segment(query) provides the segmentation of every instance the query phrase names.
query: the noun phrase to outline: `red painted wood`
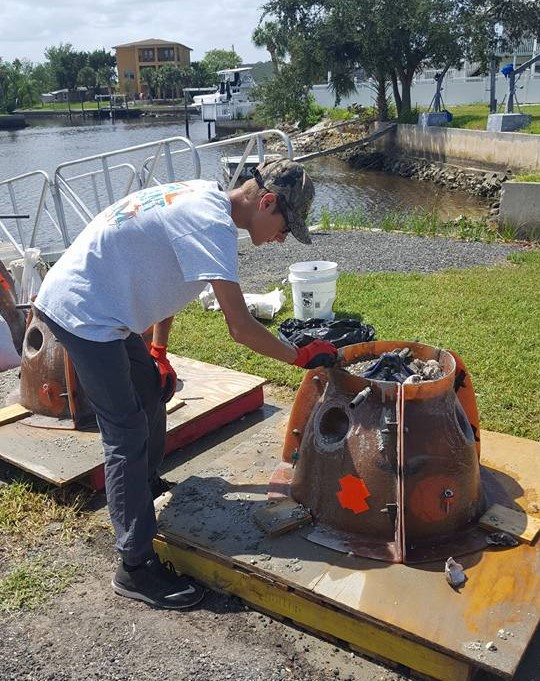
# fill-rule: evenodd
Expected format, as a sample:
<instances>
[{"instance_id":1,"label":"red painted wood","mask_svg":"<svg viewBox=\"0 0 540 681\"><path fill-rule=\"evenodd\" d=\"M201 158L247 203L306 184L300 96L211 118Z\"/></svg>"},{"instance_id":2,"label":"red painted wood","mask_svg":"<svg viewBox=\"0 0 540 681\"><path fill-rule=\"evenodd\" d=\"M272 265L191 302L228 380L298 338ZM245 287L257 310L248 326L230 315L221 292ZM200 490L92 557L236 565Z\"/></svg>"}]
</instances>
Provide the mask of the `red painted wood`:
<instances>
[{"instance_id":1,"label":"red painted wood","mask_svg":"<svg viewBox=\"0 0 540 681\"><path fill-rule=\"evenodd\" d=\"M259 386L252 391L198 418L179 426L173 430L167 432L165 450L165 457L179 448L189 444L217 429L240 418L246 414L259 408L264 404L263 386ZM90 485L94 490L101 491L105 488L104 469L102 464L90 474L87 479Z\"/></svg>"}]
</instances>

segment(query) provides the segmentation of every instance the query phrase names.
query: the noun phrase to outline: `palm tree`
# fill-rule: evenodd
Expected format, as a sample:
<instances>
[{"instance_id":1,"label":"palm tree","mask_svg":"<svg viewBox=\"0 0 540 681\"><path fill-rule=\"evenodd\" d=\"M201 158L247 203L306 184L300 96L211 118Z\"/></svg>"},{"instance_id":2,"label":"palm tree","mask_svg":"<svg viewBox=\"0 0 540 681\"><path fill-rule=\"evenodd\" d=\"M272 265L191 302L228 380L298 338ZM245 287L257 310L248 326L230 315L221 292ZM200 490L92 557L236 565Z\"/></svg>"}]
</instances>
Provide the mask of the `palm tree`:
<instances>
[{"instance_id":1,"label":"palm tree","mask_svg":"<svg viewBox=\"0 0 540 681\"><path fill-rule=\"evenodd\" d=\"M287 53L286 42L283 28L274 22L268 21L263 24L259 24L252 34L252 41L256 47L265 47L270 55L275 77L279 74L281 65Z\"/></svg>"}]
</instances>

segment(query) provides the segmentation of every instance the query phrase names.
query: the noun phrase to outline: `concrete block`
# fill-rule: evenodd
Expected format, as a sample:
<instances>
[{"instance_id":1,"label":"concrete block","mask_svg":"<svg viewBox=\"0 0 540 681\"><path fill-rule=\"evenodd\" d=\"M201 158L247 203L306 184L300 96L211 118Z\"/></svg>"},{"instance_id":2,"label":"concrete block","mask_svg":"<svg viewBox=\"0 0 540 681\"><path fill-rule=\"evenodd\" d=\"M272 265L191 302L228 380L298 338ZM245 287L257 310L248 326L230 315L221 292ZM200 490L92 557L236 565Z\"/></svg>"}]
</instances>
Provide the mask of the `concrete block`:
<instances>
[{"instance_id":1,"label":"concrete block","mask_svg":"<svg viewBox=\"0 0 540 681\"><path fill-rule=\"evenodd\" d=\"M488 117L487 126L487 130L491 132L509 132L521 129L529 124L531 120L531 117L525 114L517 113L502 113L500 114L490 114Z\"/></svg>"},{"instance_id":2,"label":"concrete block","mask_svg":"<svg viewBox=\"0 0 540 681\"><path fill-rule=\"evenodd\" d=\"M418 125L422 127L433 126L445 126L449 124L448 115L446 112L429 112L425 113L420 113L418 120Z\"/></svg>"},{"instance_id":3,"label":"concrete block","mask_svg":"<svg viewBox=\"0 0 540 681\"><path fill-rule=\"evenodd\" d=\"M538 239L540 235L540 182L506 182L502 186L499 217L501 224L510 224L519 229L518 236Z\"/></svg>"}]
</instances>

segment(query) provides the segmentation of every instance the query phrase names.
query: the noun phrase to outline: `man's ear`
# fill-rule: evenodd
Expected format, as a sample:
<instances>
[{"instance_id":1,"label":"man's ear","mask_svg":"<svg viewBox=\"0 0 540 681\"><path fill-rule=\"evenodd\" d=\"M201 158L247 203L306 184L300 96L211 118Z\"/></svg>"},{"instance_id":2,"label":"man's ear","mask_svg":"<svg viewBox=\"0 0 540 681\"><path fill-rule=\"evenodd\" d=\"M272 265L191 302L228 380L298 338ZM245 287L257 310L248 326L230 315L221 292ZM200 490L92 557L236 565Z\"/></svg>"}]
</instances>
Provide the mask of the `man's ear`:
<instances>
[{"instance_id":1,"label":"man's ear","mask_svg":"<svg viewBox=\"0 0 540 681\"><path fill-rule=\"evenodd\" d=\"M260 209L268 209L269 207L273 209L273 205L277 202L277 195L271 192L266 192L261 198L259 205Z\"/></svg>"}]
</instances>

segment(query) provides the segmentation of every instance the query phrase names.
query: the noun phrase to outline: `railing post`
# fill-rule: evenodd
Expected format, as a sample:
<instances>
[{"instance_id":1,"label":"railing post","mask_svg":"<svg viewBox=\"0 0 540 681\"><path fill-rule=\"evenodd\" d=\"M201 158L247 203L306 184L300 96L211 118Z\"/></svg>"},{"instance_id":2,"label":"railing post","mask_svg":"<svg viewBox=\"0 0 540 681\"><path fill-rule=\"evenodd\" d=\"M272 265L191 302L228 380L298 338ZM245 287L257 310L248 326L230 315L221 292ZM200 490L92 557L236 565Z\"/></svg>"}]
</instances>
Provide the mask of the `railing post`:
<instances>
[{"instance_id":1,"label":"railing post","mask_svg":"<svg viewBox=\"0 0 540 681\"><path fill-rule=\"evenodd\" d=\"M65 248L69 247L71 243L67 229L64 207L62 202L61 195L55 183L49 182L50 190L54 203L59 224L59 228L61 233Z\"/></svg>"}]
</instances>

